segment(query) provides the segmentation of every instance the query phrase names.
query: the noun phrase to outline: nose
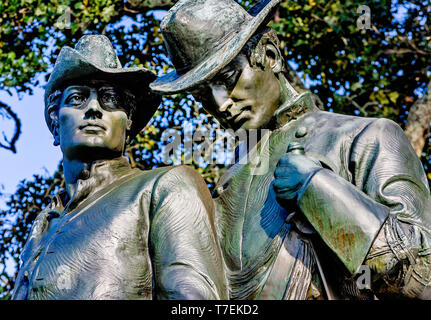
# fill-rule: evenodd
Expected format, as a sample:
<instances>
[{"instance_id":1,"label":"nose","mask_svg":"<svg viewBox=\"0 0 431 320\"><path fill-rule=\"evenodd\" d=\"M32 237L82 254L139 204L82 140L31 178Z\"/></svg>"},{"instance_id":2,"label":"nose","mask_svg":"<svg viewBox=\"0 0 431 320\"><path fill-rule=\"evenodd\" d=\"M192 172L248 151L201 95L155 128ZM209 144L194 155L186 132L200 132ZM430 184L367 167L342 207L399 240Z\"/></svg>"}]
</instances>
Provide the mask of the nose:
<instances>
[{"instance_id":1,"label":"nose","mask_svg":"<svg viewBox=\"0 0 431 320\"><path fill-rule=\"evenodd\" d=\"M211 86L212 95L214 98L218 106L218 111L221 112L225 112L229 110L233 105L233 101L229 96L229 94L225 88L221 86Z\"/></svg>"},{"instance_id":2,"label":"nose","mask_svg":"<svg viewBox=\"0 0 431 320\"><path fill-rule=\"evenodd\" d=\"M220 112L225 112L229 110L230 110L230 109L233 105L233 100L230 98L228 98L220 107L220 109L219 107Z\"/></svg>"},{"instance_id":3,"label":"nose","mask_svg":"<svg viewBox=\"0 0 431 320\"><path fill-rule=\"evenodd\" d=\"M90 119L93 118L102 118L103 114L102 109L98 100L97 93L93 92L92 92L90 96L88 104L85 113L85 117Z\"/></svg>"}]
</instances>

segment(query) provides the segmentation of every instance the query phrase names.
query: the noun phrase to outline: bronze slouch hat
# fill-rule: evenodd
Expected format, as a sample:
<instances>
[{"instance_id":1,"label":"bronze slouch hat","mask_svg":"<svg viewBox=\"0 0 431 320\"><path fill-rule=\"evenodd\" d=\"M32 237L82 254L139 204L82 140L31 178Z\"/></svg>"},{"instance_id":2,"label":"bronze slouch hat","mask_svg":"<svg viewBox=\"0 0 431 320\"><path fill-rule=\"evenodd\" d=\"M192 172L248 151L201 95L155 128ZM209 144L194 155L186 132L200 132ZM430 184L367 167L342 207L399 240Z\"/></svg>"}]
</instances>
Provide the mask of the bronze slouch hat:
<instances>
[{"instance_id":1,"label":"bronze slouch hat","mask_svg":"<svg viewBox=\"0 0 431 320\"><path fill-rule=\"evenodd\" d=\"M48 112L49 98L52 93L75 81L96 79L94 80L104 80L122 87L131 91L136 96L136 109L133 115L132 126L130 133L132 138L142 130L153 115L157 109L161 101L161 97L151 92L149 88L149 83L157 77L152 71L141 67L123 68L113 47L109 39L103 35L84 35L78 42L74 48L66 46L62 48L57 59L53 70L46 86L44 98L45 104L45 119L49 129L51 126L51 120Z\"/></svg>"},{"instance_id":2,"label":"bronze slouch hat","mask_svg":"<svg viewBox=\"0 0 431 320\"><path fill-rule=\"evenodd\" d=\"M172 94L185 91L211 78L237 56L250 38L257 32L260 27L265 26L273 16L281 0L264 0L252 8L248 12L233 0L181 0L171 8L162 21L161 28L167 50L176 70L160 77L149 86L153 91L164 94Z\"/></svg>"}]
</instances>

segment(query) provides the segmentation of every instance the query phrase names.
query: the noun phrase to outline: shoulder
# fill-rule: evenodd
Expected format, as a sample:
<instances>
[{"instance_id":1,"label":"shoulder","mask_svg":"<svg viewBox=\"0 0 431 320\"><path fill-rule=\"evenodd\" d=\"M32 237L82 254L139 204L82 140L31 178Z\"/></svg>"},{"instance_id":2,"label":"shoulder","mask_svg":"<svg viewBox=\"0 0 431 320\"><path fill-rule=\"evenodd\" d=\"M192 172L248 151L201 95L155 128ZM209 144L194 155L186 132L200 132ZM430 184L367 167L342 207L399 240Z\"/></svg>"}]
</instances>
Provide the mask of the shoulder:
<instances>
[{"instance_id":1,"label":"shoulder","mask_svg":"<svg viewBox=\"0 0 431 320\"><path fill-rule=\"evenodd\" d=\"M396 142L406 142L409 144L407 137L401 127L395 122L389 119L383 118L375 118L370 121L365 128L361 131L360 135L368 135L377 139L388 139L395 138Z\"/></svg>"},{"instance_id":2,"label":"shoulder","mask_svg":"<svg viewBox=\"0 0 431 320\"><path fill-rule=\"evenodd\" d=\"M390 119L382 118L370 118L347 115L340 114L322 111L318 111L300 120L299 126L305 126L310 132L309 138L328 141L337 141L340 139L344 141L349 141L354 144L358 140L363 140L378 142L391 141L391 143L401 144L410 147L408 139L399 125Z\"/></svg>"},{"instance_id":3,"label":"shoulder","mask_svg":"<svg viewBox=\"0 0 431 320\"><path fill-rule=\"evenodd\" d=\"M141 194L146 199L151 202L152 206L157 205L164 201L176 201L177 198L205 198L205 201L212 198L205 182L199 173L194 169L185 165L179 166L174 166L164 167L147 170L134 169L130 178L121 185L121 189L127 194Z\"/></svg>"},{"instance_id":4,"label":"shoulder","mask_svg":"<svg viewBox=\"0 0 431 320\"><path fill-rule=\"evenodd\" d=\"M400 126L395 122L389 119L383 118L374 118L354 137L352 153L355 153L355 150L364 150L377 152L385 155L390 154L397 155L401 159L408 161L412 159L418 160L415 152L414 151L408 138Z\"/></svg>"},{"instance_id":5,"label":"shoulder","mask_svg":"<svg viewBox=\"0 0 431 320\"><path fill-rule=\"evenodd\" d=\"M309 119L304 119L304 121L314 121L317 127L331 128L334 130L344 130L342 131L358 129L362 131L364 129L373 128L373 130L391 130L402 131L401 127L395 122L389 119L385 118L374 118L355 116L335 113L323 111L319 111L309 115Z\"/></svg>"},{"instance_id":6,"label":"shoulder","mask_svg":"<svg viewBox=\"0 0 431 320\"><path fill-rule=\"evenodd\" d=\"M205 184L203 179L199 173L194 169L188 166L184 165L179 165L181 166L176 166L161 168L157 175L156 183L158 186L168 184L175 188L179 186L186 186L195 187L202 184Z\"/></svg>"},{"instance_id":7,"label":"shoulder","mask_svg":"<svg viewBox=\"0 0 431 320\"><path fill-rule=\"evenodd\" d=\"M356 170L356 176L368 175L369 178L377 181L386 179L392 182L409 180L424 190L429 188L425 172L422 163L416 154L408 138L400 126L392 120L383 118L378 118L371 122L356 136L350 151L350 162Z\"/></svg>"},{"instance_id":8,"label":"shoulder","mask_svg":"<svg viewBox=\"0 0 431 320\"><path fill-rule=\"evenodd\" d=\"M180 165L178 166L173 166L157 168L149 170L145 170L135 169L136 170L134 175L136 179L144 181L152 181L155 183L160 184L161 182L174 181L180 181L186 183L195 182L199 182L199 180L203 180L199 173L194 169L188 166L184 165Z\"/></svg>"},{"instance_id":9,"label":"shoulder","mask_svg":"<svg viewBox=\"0 0 431 320\"><path fill-rule=\"evenodd\" d=\"M207 186L201 175L194 169L188 166L183 165L166 168L163 173L159 174L154 184L152 192L153 205L162 202L179 202L184 203L184 201L191 201L191 203L201 202L207 206L212 205L212 200L211 195Z\"/></svg>"},{"instance_id":10,"label":"shoulder","mask_svg":"<svg viewBox=\"0 0 431 320\"><path fill-rule=\"evenodd\" d=\"M310 123L317 132L324 131L345 132L343 133L352 132L357 132L380 119L361 117L355 116L335 113L323 111L318 111L311 114L302 121L305 123Z\"/></svg>"}]
</instances>

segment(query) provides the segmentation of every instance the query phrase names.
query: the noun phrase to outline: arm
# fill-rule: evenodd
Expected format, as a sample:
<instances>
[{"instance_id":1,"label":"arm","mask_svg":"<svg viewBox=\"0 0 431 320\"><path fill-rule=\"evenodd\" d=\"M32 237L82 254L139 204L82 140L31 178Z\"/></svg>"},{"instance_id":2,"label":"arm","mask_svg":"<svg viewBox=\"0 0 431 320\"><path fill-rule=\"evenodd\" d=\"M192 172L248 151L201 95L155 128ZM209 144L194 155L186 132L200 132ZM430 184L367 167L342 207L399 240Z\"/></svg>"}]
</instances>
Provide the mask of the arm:
<instances>
[{"instance_id":1,"label":"arm","mask_svg":"<svg viewBox=\"0 0 431 320\"><path fill-rule=\"evenodd\" d=\"M398 295L411 298L431 299L431 198L427 180L422 165L400 127L391 121L380 119L370 126L359 135L351 153L352 172L357 182L356 184L374 199L385 206L390 210L390 214L374 242L365 260L365 264L371 268L373 277L373 291L379 294L385 294ZM373 147L378 148L376 153Z\"/></svg>"},{"instance_id":2,"label":"arm","mask_svg":"<svg viewBox=\"0 0 431 320\"><path fill-rule=\"evenodd\" d=\"M24 273L31 271L34 266L34 256L38 254L40 247L41 240L48 234L50 226L50 216L53 212L57 215L61 213L64 209L60 195L52 197L51 201L36 217L31 228L28 239L27 239L20 256L19 272L16 280L11 299L14 300L22 300L27 299L28 293L28 280Z\"/></svg>"},{"instance_id":3,"label":"arm","mask_svg":"<svg viewBox=\"0 0 431 320\"><path fill-rule=\"evenodd\" d=\"M200 175L190 167L180 166L170 170L159 178L154 187L152 197L150 244L156 285L156 298L161 299L227 299L227 283L224 264L216 235L214 224L214 211L213 202L208 189Z\"/></svg>"},{"instance_id":4,"label":"arm","mask_svg":"<svg viewBox=\"0 0 431 320\"><path fill-rule=\"evenodd\" d=\"M310 166L303 172L306 178L296 194L297 204L324 241L337 255L353 275L363 263L370 266L373 273L373 291L377 293L392 293L409 297L424 297L429 287L426 279L431 269L420 260L427 261L430 253L428 242L420 239L429 239L430 203L430 196L424 171L402 130L392 121L381 119L371 123L356 137L350 151L349 169L352 174L351 183L341 178L334 173L318 166ZM421 286L411 283L414 268L420 270ZM405 270L399 272L394 276L397 270Z\"/></svg>"}]
</instances>

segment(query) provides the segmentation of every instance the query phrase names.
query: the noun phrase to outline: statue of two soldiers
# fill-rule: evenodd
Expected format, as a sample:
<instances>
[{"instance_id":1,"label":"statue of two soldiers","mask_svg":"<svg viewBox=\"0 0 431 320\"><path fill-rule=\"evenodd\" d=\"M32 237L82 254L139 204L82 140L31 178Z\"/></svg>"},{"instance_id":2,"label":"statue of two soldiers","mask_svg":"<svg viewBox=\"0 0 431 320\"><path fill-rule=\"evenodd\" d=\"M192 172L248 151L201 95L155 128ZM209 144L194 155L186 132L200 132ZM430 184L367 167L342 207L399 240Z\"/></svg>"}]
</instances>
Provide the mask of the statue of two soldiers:
<instances>
[{"instance_id":1,"label":"statue of two soldiers","mask_svg":"<svg viewBox=\"0 0 431 320\"><path fill-rule=\"evenodd\" d=\"M413 298L431 299L431 197L424 169L400 127L390 120L355 117L320 111L315 105L309 92L299 94L287 80L285 63L275 31L267 26L281 0L264 0L247 12L233 0L180 0L160 23L167 50L176 70L158 78L144 68L122 68L109 40L103 36L84 36L74 49L66 47L62 49L48 83L45 96L45 120L62 152L67 192L57 196L37 218L22 255L22 262L13 299L331 299ZM201 177L193 169L183 166L143 171L131 168L124 156L124 145L142 129L158 107L161 94L173 94L188 91L225 129L268 129L267 136L248 150L249 162L234 164L220 180L212 199ZM363 289L356 284L357 273L364 264L370 271L370 287ZM255 164L265 158L269 167L263 174L255 175Z\"/></svg>"}]
</instances>

